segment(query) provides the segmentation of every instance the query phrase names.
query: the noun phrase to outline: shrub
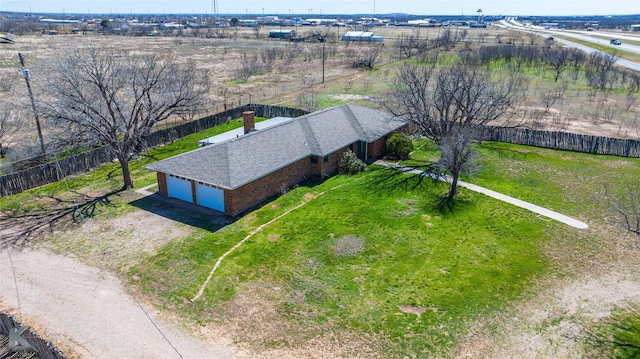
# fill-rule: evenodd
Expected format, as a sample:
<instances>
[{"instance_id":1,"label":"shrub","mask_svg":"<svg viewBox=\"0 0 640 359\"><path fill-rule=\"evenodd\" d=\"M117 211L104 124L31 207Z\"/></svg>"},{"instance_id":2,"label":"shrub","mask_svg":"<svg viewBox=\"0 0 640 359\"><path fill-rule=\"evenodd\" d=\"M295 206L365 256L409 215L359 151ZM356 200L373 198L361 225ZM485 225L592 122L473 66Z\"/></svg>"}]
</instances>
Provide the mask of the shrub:
<instances>
[{"instance_id":1,"label":"shrub","mask_svg":"<svg viewBox=\"0 0 640 359\"><path fill-rule=\"evenodd\" d=\"M387 141L386 145L388 153L388 157L394 159L407 159L410 157L410 153L414 150L412 139L407 136L401 133L394 133Z\"/></svg>"},{"instance_id":2,"label":"shrub","mask_svg":"<svg viewBox=\"0 0 640 359\"><path fill-rule=\"evenodd\" d=\"M367 167L366 163L359 159L351 150L347 150L342 156L339 165L339 172L342 174L356 174L364 171Z\"/></svg>"}]
</instances>

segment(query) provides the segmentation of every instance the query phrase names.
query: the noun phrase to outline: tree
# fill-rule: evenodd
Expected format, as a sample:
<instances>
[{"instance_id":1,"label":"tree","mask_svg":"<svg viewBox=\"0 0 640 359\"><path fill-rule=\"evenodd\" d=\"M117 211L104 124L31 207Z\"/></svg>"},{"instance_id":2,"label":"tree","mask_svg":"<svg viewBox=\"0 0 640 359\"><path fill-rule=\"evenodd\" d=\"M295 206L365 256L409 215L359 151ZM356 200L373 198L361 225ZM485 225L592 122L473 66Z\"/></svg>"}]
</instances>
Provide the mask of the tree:
<instances>
[{"instance_id":1,"label":"tree","mask_svg":"<svg viewBox=\"0 0 640 359\"><path fill-rule=\"evenodd\" d=\"M9 105L10 104L2 103L0 105L0 158L3 158L5 156L7 148L7 143L10 139L18 130L20 126L20 122L19 122L16 114L16 110Z\"/></svg>"},{"instance_id":2,"label":"tree","mask_svg":"<svg viewBox=\"0 0 640 359\"><path fill-rule=\"evenodd\" d=\"M339 174L347 174L352 175L360 173L364 171L367 167L366 163L359 159L351 150L347 150L342 156L339 163Z\"/></svg>"},{"instance_id":3,"label":"tree","mask_svg":"<svg viewBox=\"0 0 640 359\"><path fill-rule=\"evenodd\" d=\"M620 191L612 192L607 188L605 186L605 195L615 216L615 222L628 231L640 236L640 186L636 183L626 183Z\"/></svg>"},{"instance_id":4,"label":"tree","mask_svg":"<svg viewBox=\"0 0 640 359\"><path fill-rule=\"evenodd\" d=\"M401 133L393 133L389 138L386 143L387 150L389 158L398 159L408 159L410 156L410 154L413 150L413 143L410 137L405 135Z\"/></svg>"},{"instance_id":5,"label":"tree","mask_svg":"<svg viewBox=\"0 0 640 359\"><path fill-rule=\"evenodd\" d=\"M381 53L383 44L376 44L370 46L363 51L357 52L351 60L351 67L355 68L359 68L374 69L376 64L380 58Z\"/></svg>"},{"instance_id":6,"label":"tree","mask_svg":"<svg viewBox=\"0 0 640 359\"><path fill-rule=\"evenodd\" d=\"M491 73L470 66L458 65L436 69L435 65L426 65L405 63L400 69L393 84L389 99L385 104L388 110L398 118L410 123L419 134L433 140L440 150L442 158L437 165L451 174L451 184L448 195L443 203L449 205L456 194L459 175L463 172L467 164L473 157L470 146L478 136L483 126L496 120L515 107L518 101L518 79L513 76L505 78L492 80Z\"/></svg>"},{"instance_id":7,"label":"tree","mask_svg":"<svg viewBox=\"0 0 640 359\"><path fill-rule=\"evenodd\" d=\"M133 188L133 183L129 168L130 156L144 150L146 139L154 125L164 120L203 109L204 95L208 92L206 79L199 75L193 63L179 64L171 59L152 54L144 54L91 47L72 51L50 62L49 77L45 85L50 98L42 104L43 114L62 130L60 144L84 147L94 145L106 145L110 147L122 168L124 189Z\"/></svg>"},{"instance_id":8,"label":"tree","mask_svg":"<svg viewBox=\"0 0 640 359\"><path fill-rule=\"evenodd\" d=\"M571 52L563 48L544 47L541 53L542 59L549 67L556 83L563 72L564 72L570 60Z\"/></svg>"},{"instance_id":9,"label":"tree","mask_svg":"<svg viewBox=\"0 0 640 359\"><path fill-rule=\"evenodd\" d=\"M614 66L618 59L616 55L612 53L593 52L589 57L586 63L585 70L585 74L588 83L592 88L600 90L607 93L612 89L617 77L616 70Z\"/></svg>"},{"instance_id":10,"label":"tree","mask_svg":"<svg viewBox=\"0 0 640 359\"><path fill-rule=\"evenodd\" d=\"M107 19L102 19L100 23L101 30L106 31L111 29L111 21Z\"/></svg>"},{"instance_id":11,"label":"tree","mask_svg":"<svg viewBox=\"0 0 640 359\"><path fill-rule=\"evenodd\" d=\"M260 32L262 28L262 25L258 23L256 23L253 27L253 32L257 40L258 39L260 38Z\"/></svg>"}]
</instances>

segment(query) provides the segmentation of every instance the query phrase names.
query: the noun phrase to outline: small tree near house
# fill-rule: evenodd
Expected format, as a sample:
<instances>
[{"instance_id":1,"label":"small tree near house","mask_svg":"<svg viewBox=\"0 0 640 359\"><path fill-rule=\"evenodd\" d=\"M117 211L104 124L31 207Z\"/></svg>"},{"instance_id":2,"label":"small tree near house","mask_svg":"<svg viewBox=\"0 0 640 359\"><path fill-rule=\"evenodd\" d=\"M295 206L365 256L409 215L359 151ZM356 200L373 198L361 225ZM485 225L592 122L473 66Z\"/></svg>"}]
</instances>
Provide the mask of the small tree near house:
<instances>
[{"instance_id":1,"label":"small tree near house","mask_svg":"<svg viewBox=\"0 0 640 359\"><path fill-rule=\"evenodd\" d=\"M351 174L349 175L357 174L366 170L367 166L364 162L357 157L351 150L347 150L342 156L339 165L339 173L344 174Z\"/></svg>"},{"instance_id":2,"label":"small tree near house","mask_svg":"<svg viewBox=\"0 0 640 359\"><path fill-rule=\"evenodd\" d=\"M388 152L387 156L392 159L396 159L400 160L409 158L410 154L413 150L413 143L410 137L401 133L393 133L389 138L386 143L387 152Z\"/></svg>"}]
</instances>

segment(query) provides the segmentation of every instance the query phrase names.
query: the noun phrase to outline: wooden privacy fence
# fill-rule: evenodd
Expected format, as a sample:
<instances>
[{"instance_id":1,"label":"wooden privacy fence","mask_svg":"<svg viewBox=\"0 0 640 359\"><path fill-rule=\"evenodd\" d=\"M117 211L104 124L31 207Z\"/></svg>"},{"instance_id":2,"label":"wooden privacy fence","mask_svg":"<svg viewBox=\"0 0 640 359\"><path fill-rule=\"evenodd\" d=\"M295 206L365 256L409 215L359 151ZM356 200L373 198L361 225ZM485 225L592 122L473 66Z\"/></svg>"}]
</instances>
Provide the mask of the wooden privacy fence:
<instances>
[{"instance_id":1,"label":"wooden privacy fence","mask_svg":"<svg viewBox=\"0 0 640 359\"><path fill-rule=\"evenodd\" d=\"M19 330L22 326L13 316L0 312L0 338L5 337L6 347L0 347L0 358L31 358L54 359L66 359L67 357L63 355L55 345L50 342L43 339L28 327L20 336L23 339L33 348L37 350L37 354L29 351L25 352L19 352L13 353L8 351L9 333L11 331Z\"/></svg>"},{"instance_id":2,"label":"wooden privacy fence","mask_svg":"<svg viewBox=\"0 0 640 359\"><path fill-rule=\"evenodd\" d=\"M491 141L511 143L545 148L597 154L640 158L640 140L613 138L562 132L542 131L518 128L484 127L481 139Z\"/></svg>"},{"instance_id":3,"label":"wooden privacy fence","mask_svg":"<svg viewBox=\"0 0 640 359\"><path fill-rule=\"evenodd\" d=\"M111 153L109 147L105 146L61 159L0 176L0 197L16 194L26 190L54 182L71 175L87 171L114 160L115 156ZM145 140L148 147L152 147L168 143L180 138L227 122L233 119L242 117L242 112L249 110L255 111L256 116L269 118L276 117L296 117L309 113L306 111L292 108L255 104L249 104L243 106L172 127L152 132Z\"/></svg>"}]
</instances>

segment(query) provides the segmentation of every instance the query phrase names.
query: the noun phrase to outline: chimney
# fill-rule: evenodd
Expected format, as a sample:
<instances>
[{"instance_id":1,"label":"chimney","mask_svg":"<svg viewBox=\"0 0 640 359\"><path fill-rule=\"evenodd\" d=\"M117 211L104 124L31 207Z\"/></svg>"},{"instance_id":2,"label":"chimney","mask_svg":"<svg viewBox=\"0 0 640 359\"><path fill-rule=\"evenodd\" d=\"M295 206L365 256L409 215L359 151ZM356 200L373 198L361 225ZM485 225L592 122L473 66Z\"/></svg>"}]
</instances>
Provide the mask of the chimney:
<instances>
[{"instance_id":1,"label":"chimney","mask_svg":"<svg viewBox=\"0 0 640 359\"><path fill-rule=\"evenodd\" d=\"M243 111L244 132L246 134L250 132L255 131L255 112L253 111L245 111L244 113Z\"/></svg>"}]
</instances>

